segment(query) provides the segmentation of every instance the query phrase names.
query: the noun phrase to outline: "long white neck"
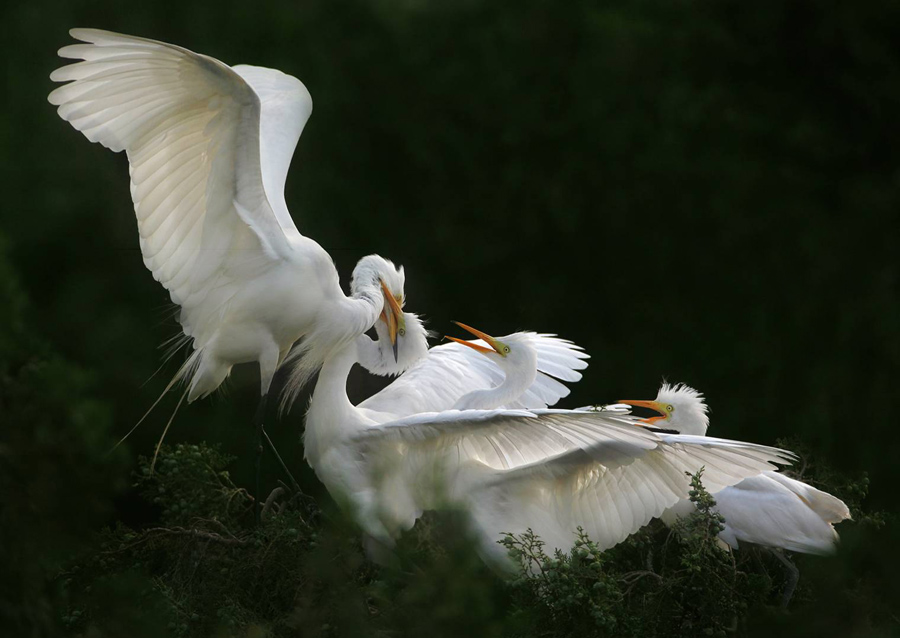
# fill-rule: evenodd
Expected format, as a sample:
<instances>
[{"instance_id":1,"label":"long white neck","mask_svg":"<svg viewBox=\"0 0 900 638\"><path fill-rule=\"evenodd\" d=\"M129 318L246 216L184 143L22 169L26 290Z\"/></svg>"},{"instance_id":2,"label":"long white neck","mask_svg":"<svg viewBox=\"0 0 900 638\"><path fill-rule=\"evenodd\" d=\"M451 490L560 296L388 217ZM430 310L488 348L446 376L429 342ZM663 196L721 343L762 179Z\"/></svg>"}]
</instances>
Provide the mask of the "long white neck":
<instances>
[{"instance_id":1,"label":"long white neck","mask_svg":"<svg viewBox=\"0 0 900 638\"><path fill-rule=\"evenodd\" d=\"M537 372L536 365L503 366L506 374L504 381L495 388L487 390L476 390L461 397L453 407L458 410L477 409L489 410L506 406L516 401L534 382Z\"/></svg>"},{"instance_id":2,"label":"long white neck","mask_svg":"<svg viewBox=\"0 0 900 638\"><path fill-rule=\"evenodd\" d=\"M349 400L346 389L348 376L353 366L358 361L358 340L353 340L332 354L326 360L320 372L310 403L306 418L304 437L305 457L314 468L328 448L371 423Z\"/></svg>"},{"instance_id":3,"label":"long white neck","mask_svg":"<svg viewBox=\"0 0 900 638\"><path fill-rule=\"evenodd\" d=\"M338 307L327 310L332 317L317 322L312 331L305 335L300 345L291 352L288 361L292 366L290 376L284 388L283 406L290 406L316 371L324 368L335 353L349 347L355 357L355 339L371 328L378 318L384 306L384 298L380 285L374 277L358 283L350 297L343 297L337 300Z\"/></svg>"}]
</instances>

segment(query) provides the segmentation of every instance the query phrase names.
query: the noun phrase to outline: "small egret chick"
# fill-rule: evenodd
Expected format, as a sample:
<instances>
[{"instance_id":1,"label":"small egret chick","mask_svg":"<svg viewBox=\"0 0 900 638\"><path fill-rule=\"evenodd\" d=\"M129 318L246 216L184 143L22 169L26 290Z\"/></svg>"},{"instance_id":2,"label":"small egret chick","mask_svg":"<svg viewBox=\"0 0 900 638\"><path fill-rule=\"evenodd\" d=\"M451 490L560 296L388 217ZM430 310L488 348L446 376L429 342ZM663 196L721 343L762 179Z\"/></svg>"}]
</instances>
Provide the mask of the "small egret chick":
<instances>
[{"instance_id":1,"label":"small egret chick","mask_svg":"<svg viewBox=\"0 0 900 638\"><path fill-rule=\"evenodd\" d=\"M775 471L769 471L713 493L719 511L725 519L725 527L719 535L720 540L732 548L738 548L741 541L764 546L811 554L829 554L834 552L838 537L833 525L851 517L848 508L841 500L825 492ZM663 383L655 400L626 400L619 403L652 409L659 415L638 421L654 427L689 435L705 436L709 423L708 408L701 393L684 384L671 385ZM685 498L660 516L663 521L670 525L678 518L693 512L693 504Z\"/></svg>"},{"instance_id":2,"label":"small egret chick","mask_svg":"<svg viewBox=\"0 0 900 638\"><path fill-rule=\"evenodd\" d=\"M389 386L363 402L358 406L395 418L430 412L439 412L453 409L494 408L546 408L555 404L571 392L565 384L579 381L582 377L581 371L587 368L589 356L578 345L554 335L522 331L500 338L508 351L495 345L501 341L473 328L458 324L480 338L471 342L448 337L452 342L433 347L415 364ZM498 395L492 392L501 385L503 389Z\"/></svg>"},{"instance_id":3,"label":"small egret chick","mask_svg":"<svg viewBox=\"0 0 900 638\"><path fill-rule=\"evenodd\" d=\"M531 347L532 333L517 333L496 339L476 329L458 322L453 322L483 340L489 347L476 343L448 336L447 339L459 343L485 355L499 367L504 376L503 382L495 388L475 390L465 395L458 400L453 409L461 410L482 409L494 409L515 401L533 384L538 372L538 360L535 348Z\"/></svg>"}]
</instances>

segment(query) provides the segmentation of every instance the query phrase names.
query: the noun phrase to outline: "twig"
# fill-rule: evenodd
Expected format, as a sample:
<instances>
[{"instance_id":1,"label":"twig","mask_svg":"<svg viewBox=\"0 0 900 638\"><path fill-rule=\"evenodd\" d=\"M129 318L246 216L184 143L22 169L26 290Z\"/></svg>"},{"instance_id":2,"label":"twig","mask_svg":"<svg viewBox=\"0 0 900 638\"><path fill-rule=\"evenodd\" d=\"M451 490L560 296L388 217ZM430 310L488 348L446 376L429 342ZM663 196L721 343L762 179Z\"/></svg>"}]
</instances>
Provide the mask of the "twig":
<instances>
[{"instance_id":1,"label":"twig","mask_svg":"<svg viewBox=\"0 0 900 638\"><path fill-rule=\"evenodd\" d=\"M246 545L248 541L239 539L235 537L227 538L213 532L196 529L188 529L179 527L171 528L158 527L146 530L147 533L156 532L162 534L190 536L229 545Z\"/></svg>"},{"instance_id":2,"label":"twig","mask_svg":"<svg viewBox=\"0 0 900 638\"><path fill-rule=\"evenodd\" d=\"M284 488L280 487L277 487L271 491L264 504L262 509L261 516L261 520L268 520L272 512L272 510L275 504L275 500L285 492Z\"/></svg>"},{"instance_id":3,"label":"twig","mask_svg":"<svg viewBox=\"0 0 900 638\"><path fill-rule=\"evenodd\" d=\"M628 572L620 577L620 579L627 584L634 583L646 576L651 576L661 581L663 580L662 576L652 571L642 570L638 570L636 571Z\"/></svg>"}]
</instances>

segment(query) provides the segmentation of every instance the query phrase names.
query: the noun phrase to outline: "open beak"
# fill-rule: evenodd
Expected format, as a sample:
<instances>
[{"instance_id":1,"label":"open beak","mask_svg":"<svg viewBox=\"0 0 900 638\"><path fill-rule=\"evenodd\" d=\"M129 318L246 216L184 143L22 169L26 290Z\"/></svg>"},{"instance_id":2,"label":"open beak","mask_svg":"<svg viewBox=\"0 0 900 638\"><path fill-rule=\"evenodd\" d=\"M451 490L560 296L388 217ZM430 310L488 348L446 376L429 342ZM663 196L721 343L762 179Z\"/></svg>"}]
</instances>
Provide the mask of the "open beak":
<instances>
[{"instance_id":1,"label":"open beak","mask_svg":"<svg viewBox=\"0 0 900 638\"><path fill-rule=\"evenodd\" d=\"M485 353L490 353L495 352L502 355L497 340L483 332L462 323L454 321L455 324L486 342L491 346L490 348L468 341L449 336L445 336L445 338L456 342L480 352Z\"/></svg>"},{"instance_id":2,"label":"open beak","mask_svg":"<svg viewBox=\"0 0 900 638\"><path fill-rule=\"evenodd\" d=\"M642 400L620 400L619 403L640 407L647 408L657 412L662 416L656 416L641 420L641 422L652 424L660 420L664 420L667 418L667 414L662 404L656 401Z\"/></svg>"},{"instance_id":3,"label":"open beak","mask_svg":"<svg viewBox=\"0 0 900 638\"><path fill-rule=\"evenodd\" d=\"M402 312L402 308L386 285L382 279L381 284L383 295L389 311L382 310L381 319L387 324L390 341L392 346L395 363L398 362L398 345L397 338L398 330L405 330L405 322Z\"/></svg>"}]
</instances>

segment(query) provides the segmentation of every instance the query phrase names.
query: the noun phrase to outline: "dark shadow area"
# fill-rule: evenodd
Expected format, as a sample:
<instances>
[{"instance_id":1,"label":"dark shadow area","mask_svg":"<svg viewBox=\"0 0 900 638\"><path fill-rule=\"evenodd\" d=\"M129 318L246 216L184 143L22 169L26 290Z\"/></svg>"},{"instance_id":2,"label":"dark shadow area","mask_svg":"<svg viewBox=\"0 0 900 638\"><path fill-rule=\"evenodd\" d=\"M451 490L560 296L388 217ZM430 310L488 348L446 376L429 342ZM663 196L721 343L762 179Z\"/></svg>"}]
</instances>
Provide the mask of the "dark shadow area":
<instances>
[{"instance_id":1,"label":"dark shadow area","mask_svg":"<svg viewBox=\"0 0 900 638\"><path fill-rule=\"evenodd\" d=\"M375 252L405 266L407 310L423 314L441 336L459 319L499 336L521 329L558 333L588 350L592 362L563 408L653 395L662 377L702 389L712 409L710 434L768 444L790 435L842 477L868 477L867 511L896 512L900 446L893 415L900 361L900 175L897 115L900 110L900 7L892 3L732 2L622 2L313 0L279 4L200 2L120 3L39 0L6 9L8 57L0 142L6 186L0 217L0 476L1 618L35 637L84 632L59 573L100 556L97 535L157 525L170 503L147 501L134 486L138 455L150 455L178 399L169 395L116 453L107 453L153 403L183 360L177 356L160 370L163 342L180 331L167 295L142 265L124 158L87 141L58 117L46 99L70 27L93 26L172 42L225 61L278 68L304 81L315 104L292 164L285 195L297 227L331 253L345 282L359 257ZM897 526L841 526L845 544L835 558L800 557L802 588L788 613L768 607L721 631L746 635L896 635L900 629L885 601L896 600ZM470 612L484 621L476 627L447 621L458 635L532 635L505 614L515 604L530 605L457 546L459 560L429 554L423 561L450 582L448 608L436 613L422 596L429 583L384 576L394 626L381 619L369 628L423 635L429 613L446 620ZM182 407L166 439L169 445L215 443L233 460L227 470L236 487L252 485L258 372L241 365L215 397ZM143 635L250 635L246 617L202 618L204 633L188 634L159 595L158 566L134 564L91 594L119 610L96 636L119 635L150 617ZM342 569L304 582L328 591L328 606L346 592L352 623L385 606L354 584L379 582L357 554L336 552ZM326 509L331 500L303 459L301 438L307 396L266 428L305 493ZM356 625L336 628L307 591L296 624L275 635L351 635ZM360 400L386 383L354 371L349 396ZM269 461L262 478L268 494L281 475Z\"/></svg>"}]
</instances>

